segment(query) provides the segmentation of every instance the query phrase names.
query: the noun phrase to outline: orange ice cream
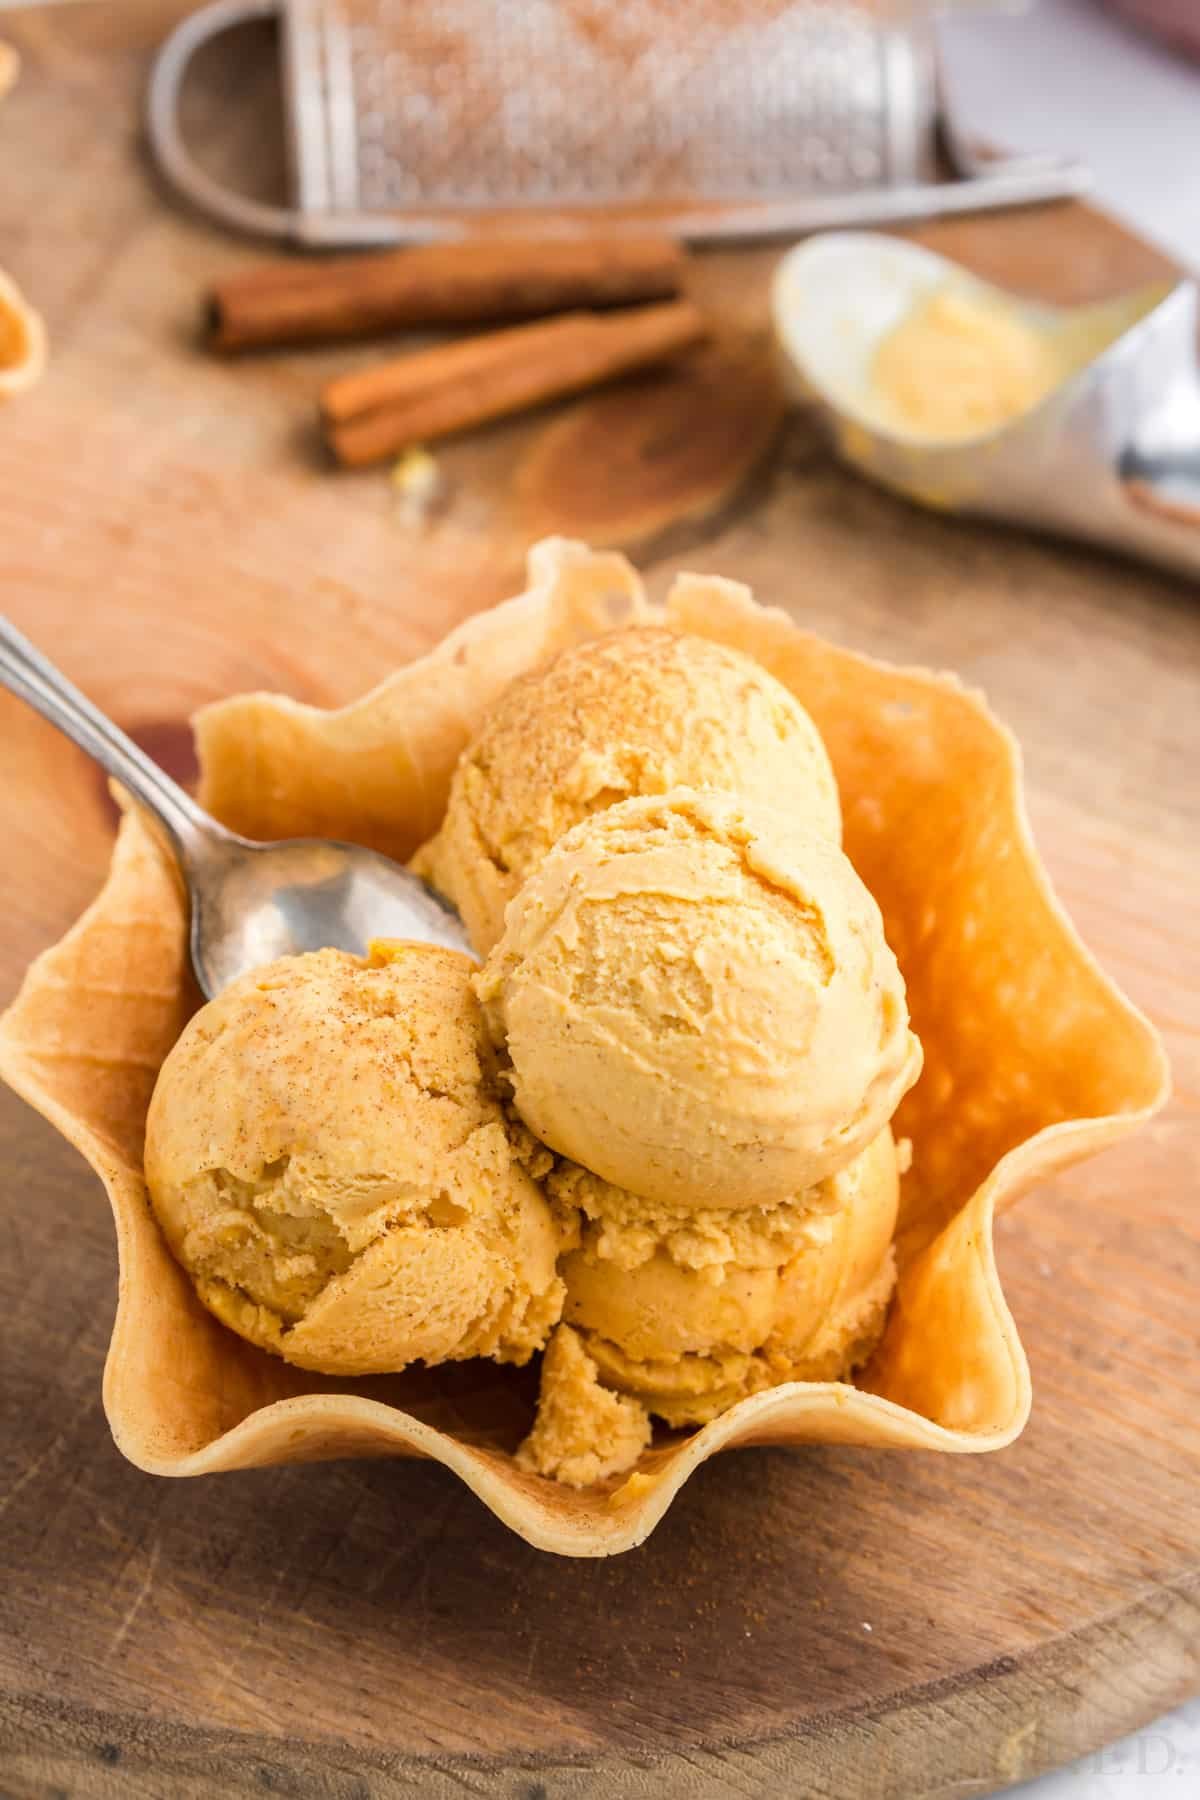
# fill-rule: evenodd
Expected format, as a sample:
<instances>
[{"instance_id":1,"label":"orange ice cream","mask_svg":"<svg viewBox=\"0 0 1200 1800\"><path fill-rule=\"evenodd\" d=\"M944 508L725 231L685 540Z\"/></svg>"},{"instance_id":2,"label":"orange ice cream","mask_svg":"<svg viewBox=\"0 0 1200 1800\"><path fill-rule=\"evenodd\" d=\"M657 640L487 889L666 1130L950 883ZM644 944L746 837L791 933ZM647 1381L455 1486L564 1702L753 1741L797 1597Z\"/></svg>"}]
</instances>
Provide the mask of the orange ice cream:
<instances>
[{"instance_id":1,"label":"orange ice cream","mask_svg":"<svg viewBox=\"0 0 1200 1800\"><path fill-rule=\"evenodd\" d=\"M678 791L664 797L626 800L588 818L559 841L510 904L505 932L476 980L492 1039L509 1064L513 1100L523 1121L548 1147L650 1203L704 1208L770 1206L790 1199L845 1167L879 1134L921 1069L920 1045L909 1030L904 987L876 905L838 846L787 815L721 794Z\"/></svg>"},{"instance_id":2,"label":"orange ice cream","mask_svg":"<svg viewBox=\"0 0 1200 1800\"><path fill-rule=\"evenodd\" d=\"M366 961L331 950L272 963L235 983L194 1017L163 1065L147 1122L146 1175L159 1223L207 1308L240 1335L302 1367L344 1375L400 1370L408 1363L485 1356L522 1363L544 1343L562 1308L557 1224L530 1170L546 1162L544 1153L506 1119L490 1084L467 956L409 943Z\"/></svg>"},{"instance_id":3,"label":"orange ice cream","mask_svg":"<svg viewBox=\"0 0 1200 1800\"><path fill-rule=\"evenodd\" d=\"M635 795L660 795L676 787L717 788L777 806L815 833L839 844L841 825L836 785L824 745L810 718L786 688L749 657L709 641L646 625L613 632L564 651L547 666L512 683L458 763L443 826L416 856L413 867L457 906L477 950L485 956L502 935L506 905L566 830L608 805Z\"/></svg>"}]
</instances>

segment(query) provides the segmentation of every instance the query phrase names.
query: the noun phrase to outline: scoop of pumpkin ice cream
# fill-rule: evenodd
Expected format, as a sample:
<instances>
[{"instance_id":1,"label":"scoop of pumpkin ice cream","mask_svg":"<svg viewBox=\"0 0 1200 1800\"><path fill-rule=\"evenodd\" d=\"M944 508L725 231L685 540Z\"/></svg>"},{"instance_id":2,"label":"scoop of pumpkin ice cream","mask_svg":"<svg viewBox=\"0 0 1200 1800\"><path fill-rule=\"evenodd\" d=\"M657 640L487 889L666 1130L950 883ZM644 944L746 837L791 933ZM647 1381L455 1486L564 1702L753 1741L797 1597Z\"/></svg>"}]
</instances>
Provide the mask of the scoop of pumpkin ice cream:
<instances>
[{"instance_id":1,"label":"scoop of pumpkin ice cream","mask_svg":"<svg viewBox=\"0 0 1200 1800\"><path fill-rule=\"evenodd\" d=\"M840 843L841 823L836 781L822 740L809 716L785 687L753 660L723 645L654 627L632 627L565 649L548 666L513 682L457 765L443 827L417 854L413 866L458 908L478 953L485 955L502 935L505 906L559 838L577 822L618 800L683 787L724 789L753 801L771 802L819 835Z\"/></svg>"},{"instance_id":2,"label":"scoop of pumpkin ice cream","mask_svg":"<svg viewBox=\"0 0 1200 1800\"><path fill-rule=\"evenodd\" d=\"M829 1208L831 1184L821 1184L790 1200L772 1206L699 1208L689 1204L656 1204L611 1183L576 1164L559 1159L544 1184L564 1223L564 1249L585 1249L590 1260L607 1265L616 1273L640 1268L661 1248L682 1269L701 1270L736 1264L744 1268L776 1267L787 1257L800 1224L812 1214Z\"/></svg>"},{"instance_id":3,"label":"scoop of pumpkin ice cream","mask_svg":"<svg viewBox=\"0 0 1200 1800\"><path fill-rule=\"evenodd\" d=\"M234 984L194 1017L162 1067L147 1122L146 1174L154 1209L170 1245L209 1310L248 1340L306 1368L342 1375L400 1370L406 1363L483 1356L521 1362L542 1345L561 1312L563 1289L555 1267L560 1241L554 1217L525 1165L544 1153L507 1121L493 1090L467 956L429 945L404 944L384 948L368 961L330 950L268 964Z\"/></svg>"},{"instance_id":4,"label":"scoop of pumpkin ice cream","mask_svg":"<svg viewBox=\"0 0 1200 1800\"><path fill-rule=\"evenodd\" d=\"M520 1465L575 1487L587 1486L633 1467L650 1441L651 1431L649 1415L642 1403L611 1391L600 1383L595 1365L575 1332L561 1324L554 1332L543 1360L539 1406L534 1426L517 1454Z\"/></svg>"},{"instance_id":5,"label":"scoop of pumpkin ice cream","mask_svg":"<svg viewBox=\"0 0 1200 1800\"><path fill-rule=\"evenodd\" d=\"M558 1153L652 1203L700 1208L767 1206L789 1199L847 1165L882 1129L920 1070L920 1046L908 1028L904 986L874 901L837 845L785 814L719 794L679 790L664 797L625 800L582 822L561 838L509 905L505 932L476 980L491 1038L507 1061L515 1108L531 1131Z\"/></svg>"},{"instance_id":6,"label":"scoop of pumpkin ice cream","mask_svg":"<svg viewBox=\"0 0 1200 1800\"><path fill-rule=\"evenodd\" d=\"M855 1161L808 1192L774 1208L675 1216L608 1187L584 1171L559 1171L550 1182L560 1205L581 1209L581 1243L561 1264L567 1287L565 1318L580 1335L603 1383L632 1397L673 1426L706 1422L747 1394L789 1380L841 1380L867 1359L881 1334L896 1275L892 1247L898 1200L897 1149L887 1127Z\"/></svg>"}]
</instances>

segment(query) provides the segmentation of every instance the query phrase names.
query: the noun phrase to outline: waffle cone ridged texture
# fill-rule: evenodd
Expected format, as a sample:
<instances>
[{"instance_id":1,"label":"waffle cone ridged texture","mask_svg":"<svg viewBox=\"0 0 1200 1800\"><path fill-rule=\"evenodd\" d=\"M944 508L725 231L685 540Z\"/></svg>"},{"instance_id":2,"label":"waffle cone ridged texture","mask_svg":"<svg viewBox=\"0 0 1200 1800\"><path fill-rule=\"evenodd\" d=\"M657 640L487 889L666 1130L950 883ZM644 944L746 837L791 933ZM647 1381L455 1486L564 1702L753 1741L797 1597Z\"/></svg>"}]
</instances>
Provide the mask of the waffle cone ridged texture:
<instances>
[{"instance_id":1,"label":"waffle cone ridged texture","mask_svg":"<svg viewBox=\"0 0 1200 1800\"><path fill-rule=\"evenodd\" d=\"M253 837L331 833L407 856L438 827L456 760L508 683L566 647L623 623L651 620L748 654L794 694L819 727L842 789L846 851L880 905L925 1053L925 1075L902 1102L895 1129L913 1143L896 1225L897 1290L883 1339L856 1385L793 1381L743 1399L690 1436L646 1449L631 1480L614 1476L580 1492L521 1468L514 1454L531 1421L491 1362L349 1382L309 1374L240 1340L204 1309L147 1207L142 1148L151 1086L197 1001L188 977L185 904L169 860L134 812L126 816L103 892L67 936L37 960L0 1024L0 1070L79 1149L102 1178L112 1205L122 1276L103 1390L117 1446L143 1470L178 1476L335 1456L433 1456L532 1544L567 1555L607 1555L642 1542L704 1459L740 1444L825 1442L963 1453L999 1449L1021 1432L1032 1397L1027 1366L991 1248L995 1213L1040 1180L1128 1134L1163 1104L1169 1083L1158 1036L1089 956L1051 890L1024 821L1017 747L981 701L948 676L890 667L819 641L730 581L681 576L656 616L624 559L552 539L531 552L528 590L475 619L357 703L332 713L275 696L245 695L208 708L197 721L203 799L228 825Z\"/></svg>"}]
</instances>

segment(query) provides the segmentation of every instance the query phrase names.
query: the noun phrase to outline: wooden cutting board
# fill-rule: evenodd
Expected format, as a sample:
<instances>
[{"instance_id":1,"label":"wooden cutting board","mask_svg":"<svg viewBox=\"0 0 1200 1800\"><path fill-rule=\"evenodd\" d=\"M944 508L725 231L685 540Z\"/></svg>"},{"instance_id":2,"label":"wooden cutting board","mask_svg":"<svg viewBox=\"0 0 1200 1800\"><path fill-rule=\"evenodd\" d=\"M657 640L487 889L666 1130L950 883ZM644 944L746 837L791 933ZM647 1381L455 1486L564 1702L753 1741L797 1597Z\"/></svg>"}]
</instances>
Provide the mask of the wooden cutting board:
<instances>
[{"instance_id":1,"label":"wooden cutting board","mask_svg":"<svg viewBox=\"0 0 1200 1800\"><path fill-rule=\"evenodd\" d=\"M211 697L261 684L324 703L349 697L517 583L524 540L552 527L631 544L656 585L681 563L740 576L820 632L891 658L951 666L985 689L1025 742L1037 838L1095 953L1167 1034L1178 1093L1169 1114L1129 1144L1033 1194L999 1228L1000 1269L1034 1367L1035 1417L1015 1449L979 1460L829 1450L740 1452L706 1466L644 1549L600 1565L547 1559L513 1537L440 1467L387 1463L295 1468L172 1485L126 1466L108 1438L99 1390L116 1284L112 1234L98 1183L50 1129L6 1093L0 1101L0 1190L9 1247L0 1262L0 1792L7 1796L448 1795L469 1791L529 1800L585 1795L955 1796L990 1791L1128 1731L1200 1687L1200 1136L1196 1118L1200 1063L1200 603L1184 585L1095 555L915 512L837 470L802 417L775 435L779 400L761 359L768 251L706 257L695 288L727 325L730 346L692 370L484 433L446 450L447 508L422 529L402 516L384 473L335 476L312 448L311 403L320 378L373 353L339 350L216 365L193 345L191 323L203 284L255 254L172 211L140 162L135 111L147 55L170 8L125 4L4 19L27 58L22 84L0 111L0 257L47 313L54 354L43 386L0 416L0 560L6 607L83 685L173 768L186 769L188 712ZM108 851L110 812L93 768L7 696L0 705L0 998L94 893ZM1164 272L1160 257L1093 212L1068 206L927 231L926 238L984 273L1052 299L1098 298ZM267 40L252 31L202 71L188 108L199 141L269 185L277 176Z\"/></svg>"}]
</instances>

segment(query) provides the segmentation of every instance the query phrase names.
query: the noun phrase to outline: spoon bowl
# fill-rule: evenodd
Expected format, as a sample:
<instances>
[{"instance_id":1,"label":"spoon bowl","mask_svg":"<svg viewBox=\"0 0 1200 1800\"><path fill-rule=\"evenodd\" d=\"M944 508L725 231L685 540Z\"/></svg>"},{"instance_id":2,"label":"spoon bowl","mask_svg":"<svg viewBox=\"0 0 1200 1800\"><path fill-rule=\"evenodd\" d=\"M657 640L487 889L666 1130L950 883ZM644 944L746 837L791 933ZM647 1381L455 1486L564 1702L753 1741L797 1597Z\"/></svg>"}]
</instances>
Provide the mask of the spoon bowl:
<instances>
[{"instance_id":1,"label":"spoon bowl","mask_svg":"<svg viewBox=\"0 0 1200 1800\"><path fill-rule=\"evenodd\" d=\"M425 941L473 955L459 916L415 875L376 851L331 840L303 839L264 844L224 834L185 863L191 897L190 949L194 971L201 989L210 998L247 971L282 957L329 947L365 955L373 938Z\"/></svg>"},{"instance_id":2,"label":"spoon bowl","mask_svg":"<svg viewBox=\"0 0 1200 1800\"><path fill-rule=\"evenodd\" d=\"M363 955L376 937L426 942L473 954L459 915L412 872L374 850L331 840L303 839L262 844L231 833L212 818L7 621L0 618L0 682L40 712L95 759L145 807L174 851L191 901L190 946L194 974L203 993L210 999L238 977L279 957L330 947Z\"/></svg>"}]
</instances>

